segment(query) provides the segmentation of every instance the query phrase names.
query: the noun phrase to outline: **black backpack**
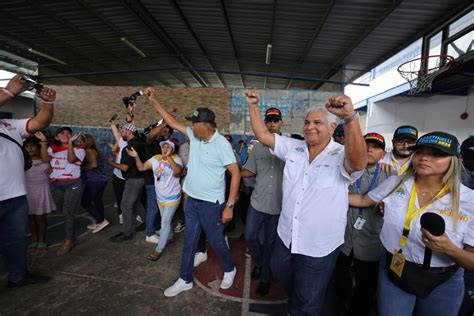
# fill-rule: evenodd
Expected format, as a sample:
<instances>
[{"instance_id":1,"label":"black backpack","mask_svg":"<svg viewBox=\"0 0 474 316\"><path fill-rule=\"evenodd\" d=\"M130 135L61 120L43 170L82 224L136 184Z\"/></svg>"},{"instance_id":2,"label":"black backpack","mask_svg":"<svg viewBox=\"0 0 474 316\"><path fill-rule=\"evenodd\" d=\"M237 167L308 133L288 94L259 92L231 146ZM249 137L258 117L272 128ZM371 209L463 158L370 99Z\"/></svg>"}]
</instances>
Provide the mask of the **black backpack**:
<instances>
[{"instance_id":1,"label":"black backpack","mask_svg":"<svg viewBox=\"0 0 474 316\"><path fill-rule=\"evenodd\" d=\"M31 158L30 156L24 147L14 139L11 137L3 133L0 133L0 137L3 137L19 146L22 152L24 160L24 171L25 171L29 170L32 166L33 163Z\"/></svg>"}]
</instances>

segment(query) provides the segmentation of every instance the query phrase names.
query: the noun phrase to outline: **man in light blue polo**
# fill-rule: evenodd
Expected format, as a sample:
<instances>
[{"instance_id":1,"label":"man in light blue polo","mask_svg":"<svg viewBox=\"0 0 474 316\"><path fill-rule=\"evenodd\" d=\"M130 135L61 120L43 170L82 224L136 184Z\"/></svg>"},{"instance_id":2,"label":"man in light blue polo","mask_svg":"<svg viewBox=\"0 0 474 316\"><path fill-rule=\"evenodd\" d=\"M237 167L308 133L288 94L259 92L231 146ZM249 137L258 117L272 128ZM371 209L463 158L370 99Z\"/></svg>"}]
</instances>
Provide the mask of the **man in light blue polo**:
<instances>
[{"instance_id":1,"label":"man in light blue polo","mask_svg":"<svg viewBox=\"0 0 474 316\"><path fill-rule=\"evenodd\" d=\"M183 189L189 197L186 204L185 213L186 228L181 262L180 277L172 286L165 290L164 295L168 297L173 297L184 291L192 289L193 285L193 279L192 275L195 251L201 231L204 230L210 244L217 253L224 269L224 274L220 288L227 289L231 287L236 273L236 269L225 241L223 231L223 224L232 220L234 203L237 197L240 180L240 171L230 144L217 130L214 112L207 108L197 108L191 117L186 117L187 120L192 122L192 128L187 127L180 123L164 109L156 97L154 88L146 88L144 92L157 111L172 128L188 136L190 140L190 148L187 174ZM227 169L231 175L231 183L229 197L225 202L225 173Z\"/></svg>"}]
</instances>

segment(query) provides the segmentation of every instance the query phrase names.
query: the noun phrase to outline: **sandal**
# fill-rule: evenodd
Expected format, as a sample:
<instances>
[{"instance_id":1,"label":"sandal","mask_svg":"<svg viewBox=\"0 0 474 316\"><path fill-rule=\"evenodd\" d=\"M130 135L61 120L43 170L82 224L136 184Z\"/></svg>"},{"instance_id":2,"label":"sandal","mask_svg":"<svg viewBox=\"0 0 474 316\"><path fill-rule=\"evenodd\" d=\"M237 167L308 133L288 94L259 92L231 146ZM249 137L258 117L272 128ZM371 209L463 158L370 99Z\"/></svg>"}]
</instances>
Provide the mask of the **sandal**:
<instances>
[{"instance_id":1,"label":"sandal","mask_svg":"<svg viewBox=\"0 0 474 316\"><path fill-rule=\"evenodd\" d=\"M157 251L153 251L147 258L148 260L152 261L156 261L161 258L161 253Z\"/></svg>"},{"instance_id":2,"label":"sandal","mask_svg":"<svg viewBox=\"0 0 474 316\"><path fill-rule=\"evenodd\" d=\"M58 257L59 256L62 256L71 251L74 246L74 241L72 240L64 240L61 246L57 252Z\"/></svg>"},{"instance_id":3,"label":"sandal","mask_svg":"<svg viewBox=\"0 0 474 316\"><path fill-rule=\"evenodd\" d=\"M39 250L46 250L48 246L47 247L47 243L43 242L39 242L41 243L38 243L37 248Z\"/></svg>"}]
</instances>

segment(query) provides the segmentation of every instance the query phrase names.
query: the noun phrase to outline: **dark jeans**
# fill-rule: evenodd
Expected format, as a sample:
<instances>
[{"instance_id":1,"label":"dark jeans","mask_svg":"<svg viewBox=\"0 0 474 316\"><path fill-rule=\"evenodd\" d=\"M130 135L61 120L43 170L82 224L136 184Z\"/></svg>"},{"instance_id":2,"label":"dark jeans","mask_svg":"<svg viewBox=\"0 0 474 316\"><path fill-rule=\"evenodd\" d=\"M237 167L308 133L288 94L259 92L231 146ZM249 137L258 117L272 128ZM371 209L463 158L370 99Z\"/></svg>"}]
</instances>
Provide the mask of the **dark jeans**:
<instances>
[{"instance_id":1,"label":"dark jeans","mask_svg":"<svg viewBox=\"0 0 474 316\"><path fill-rule=\"evenodd\" d=\"M252 258L257 266L262 266L260 280L264 282L270 282L272 278L272 275L270 267L270 261L277 234L277 230L279 215L273 215L264 213L257 210L250 205L249 205L247 213L245 229L245 234L246 243ZM263 243L260 242L259 236L263 236Z\"/></svg>"},{"instance_id":2,"label":"dark jeans","mask_svg":"<svg viewBox=\"0 0 474 316\"><path fill-rule=\"evenodd\" d=\"M142 204L140 199L143 187L144 187L144 178L134 178L132 179L127 179L125 185L121 206L123 214L123 222L122 231L127 237L132 235L133 212L135 209L142 219L146 219L146 212Z\"/></svg>"},{"instance_id":3,"label":"dark jeans","mask_svg":"<svg viewBox=\"0 0 474 316\"><path fill-rule=\"evenodd\" d=\"M474 315L474 272L466 270L464 274L465 293L464 298L459 314L459 316L470 316Z\"/></svg>"},{"instance_id":4,"label":"dark jeans","mask_svg":"<svg viewBox=\"0 0 474 316\"><path fill-rule=\"evenodd\" d=\"M204 230L210 244L216 252L223 266L225 272L231 272L235 266L231 258L230 251L225 242L223 232L223 225L221 221L221 217L225 204L214 203L195 199L189 196L186 203L185 214L186 225L180 273L180 277L187 282L191 282L193 279L192 275L195 250L202 230Z\"/></svg>"},{"instance_id":5,"label":"dark jeans","mask_svg":"<svg viewBox=\"0 0 474 316\"><path fill-rule=\"evenodd\" d=\"M348 256L341 252L339 255L334 272L334 276L336 284L338 299L338 308L346 304L349 309L349 315L371 315L372 311L376 309L374 297L377 289L378 271L379 261L372 261L374 262L358 260L353 257L352 253ZM355 287L352 289L353 284L351 280L355 279Z\"/></svg>"},{"instance_id":6,"label":"dark jeans","mask_svg":"<svg viewBox=\"0 0 474 316\"><path fill-rule=\"evenodd\" d=\"M146 204L147 208L146 215L146 236L150 236L154 235L157 228L162 225L157 225L157 221L161 222L161 216L158 212L157 198L155 189L155 185L145 185L146 195L147 199Z\"/></svg>"},{"instance_id":7,"label":"dark jeans","mask_svg":"<svg viewBox=\"0 0 474 316\"><path fill-rule=\"evenodd\" d=\"M319 315L323 306L326 289L339 253L339 247L325 257L314 257L292 253L284 244L278 235L274 247L271 263L271 267L274 278L278 280L285 290L288 297L288 311L292 316L299 315L310 315L314 316Z\"/></svg>"},{"instance_id":8,"label":"dark jeans","mask_svg":"<svg viewBox=\"0 0 474 316\"><path fill-rule=\"evenodd\" d=\"M113 175L113 187L114 193L116 200L118 208L117 212L119 213L117 214L122 214L121 203L123 195L123 193L125 185L125 180L119 178L115 175Z\"/></svg>"},{"instance_id":9,"label":"dark jeans","mask_svg":"<svg viewBox=\"0 0 474 316\"><path fill-rule=\"evenodd\" d=\"M84 186L81 204L84 209L95 219L98 224L104 221L104 213L103 196L108 182L85 182L85 186Z\"/></svg>"},{"instance_id":10,"label":"dark jeans","mask_svg":"<svg viewBox=\"0 0 474 316\"><path fill-rule=\"evenodd\" d=\"M0 201L0 244L1 252L5 260L7 274L9 282L18 283L25 277L27 270L27 240L26 236L28 232L28 205L26 195L22 196Z\"/></svg>"},{"instance_id":11,"label":"dark jeans","mask_svg":"<svg viewBox=\"0 0 474 316\"><path fill-rule=\"evenodd\" d=\"M74 226L75 219L74 214L80 203L82 195L82 179L70 181L56 181L51 183L50 187L53 199L55 203L58 210L62 210L64 217L66 233L66 238L64 239L71 240L75 235L75 224Z\"/></svg>"}]
</instances>

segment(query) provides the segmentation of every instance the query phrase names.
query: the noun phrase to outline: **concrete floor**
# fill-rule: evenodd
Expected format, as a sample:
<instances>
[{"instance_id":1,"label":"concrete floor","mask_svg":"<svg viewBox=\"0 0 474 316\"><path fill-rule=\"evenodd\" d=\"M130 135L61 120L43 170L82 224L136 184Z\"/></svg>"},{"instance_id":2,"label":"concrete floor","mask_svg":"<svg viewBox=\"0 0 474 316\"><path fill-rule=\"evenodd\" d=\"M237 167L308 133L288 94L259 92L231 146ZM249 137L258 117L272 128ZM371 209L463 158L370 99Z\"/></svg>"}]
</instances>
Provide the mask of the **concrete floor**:
<instances>
[{"instance_id":1,"label":"concrete floor","mask_svg":"<svg viewBox=\"0 0 474 316\"><path fill-rule=\"evenodd\" d=\"M111 222L110 226L95 235L89 233L79 239L77 246L68 254L63 257L56 256L56 247L51 249L43 256L29 255L30 271L51 276L52 280L45 285L31 286L10 290L0 287L0 315L77 315L81 314L100 315L242 315L242 303L228 301L205 292L195 284L193 289L174 298L166 298L163 294L164 289L174 283L179 275L183 234L177 234L176 242L170 244L159 261L153 262L146 260L146 256L153 250L154 244L146 243L144 232L137 233L132 241L116 244L107 239L119 231L118 218L113 203L113 197L109 187L103 201L107 206L106 216ZM3 270L3 265L0 261L0 284L6 284L6 277Z\"/></svg>"}]
</instances>

